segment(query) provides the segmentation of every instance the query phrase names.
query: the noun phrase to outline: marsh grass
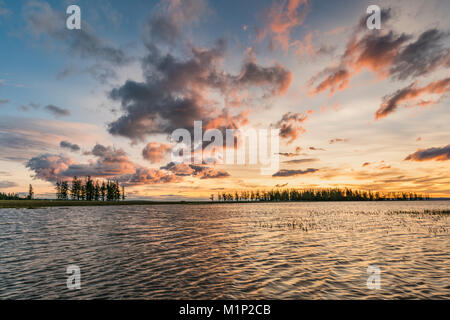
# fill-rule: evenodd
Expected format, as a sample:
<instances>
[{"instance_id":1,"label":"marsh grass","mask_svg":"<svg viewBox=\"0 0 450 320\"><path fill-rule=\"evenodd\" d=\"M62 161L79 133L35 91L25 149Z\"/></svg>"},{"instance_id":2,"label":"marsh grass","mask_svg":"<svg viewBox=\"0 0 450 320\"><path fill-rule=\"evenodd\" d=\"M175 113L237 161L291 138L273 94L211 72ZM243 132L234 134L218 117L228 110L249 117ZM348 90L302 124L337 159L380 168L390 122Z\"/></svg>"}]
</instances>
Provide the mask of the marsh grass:
<instances>
[{"instance_id":1,"label":"marsh grass","mask_svg":"<svg viewBox=\"0 0 450 320\"><path fill-rule=\"evenodd\" d=\"M388 212L391 214L420 214L439 215L449 215L450 213L450 209L426 209L422 210L398 210Z\"/></svg>"}]
</instances>

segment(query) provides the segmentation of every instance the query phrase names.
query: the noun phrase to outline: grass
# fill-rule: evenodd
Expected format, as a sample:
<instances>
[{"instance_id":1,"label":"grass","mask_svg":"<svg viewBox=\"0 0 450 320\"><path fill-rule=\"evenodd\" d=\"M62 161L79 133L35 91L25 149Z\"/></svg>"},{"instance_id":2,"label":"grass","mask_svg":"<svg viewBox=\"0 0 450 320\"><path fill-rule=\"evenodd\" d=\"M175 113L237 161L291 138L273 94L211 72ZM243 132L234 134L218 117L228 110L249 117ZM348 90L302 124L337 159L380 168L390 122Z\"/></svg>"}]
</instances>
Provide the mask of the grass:
<instances>
[{"instance_id":1,"label":"grass","mask_svg":"<svg viewBox=\"0 0 450 320\"><path fill-rule=\"evenodd\" d=\"M450 214L450 210L448 209L426 209L422 211L416 210L403 210L393 211L390 213L397 214L422 214L441 215Z\"/></svg>"},{"instance_id":2,"label":"grass","mask_svg":"<svg viewBox=\"0 0 450 320\"><path fill-rule=\"evenodd\" d=\"M176 202L162 201L143 201L139 200L133 201L88 201L66 200L0 200L0 208L27 208L34 209L32 208L53 207L58 207L81 206L112 206L135 205L149 205L172 204L192 204L209 203L207 202L188 202L180 201Z\"/></svg>"}]
</instances>

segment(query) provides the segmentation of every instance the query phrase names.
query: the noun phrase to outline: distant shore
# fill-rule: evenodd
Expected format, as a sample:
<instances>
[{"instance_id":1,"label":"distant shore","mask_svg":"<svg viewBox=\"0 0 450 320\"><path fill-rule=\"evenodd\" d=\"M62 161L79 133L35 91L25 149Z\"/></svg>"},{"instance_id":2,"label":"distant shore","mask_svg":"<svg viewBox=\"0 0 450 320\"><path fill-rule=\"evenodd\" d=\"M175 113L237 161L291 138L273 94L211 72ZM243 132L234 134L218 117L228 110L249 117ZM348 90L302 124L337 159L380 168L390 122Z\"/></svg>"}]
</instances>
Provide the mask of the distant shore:
<instances>
[{"instance_id":1,"label":"distant shore","mask_svg":"<svg viewBox=\"0 0 450 320\"><path fill-rule=\"evenodd\" d=\"M161 201L139 200L113 201L89 201L67 200L42 200L36 199L34 200L0 200L0 209L5 208L30 208L28 209L51 207L60 207L83 206L116 206L139 205L173 205L180 204L189 205L212 204L233 204L278 203L287 203L310 202L330 202L328 201L261 201L229 201L225 202L211 201ZM369 201L372 202L379 202L394 201L405 202L402 200L381 200L379 201ZM450 200L449 198L433 199L423 200L423 201L444 200ZM348 201L337 201L340 202L350 202Z\"/></svg>"}]
</instances>

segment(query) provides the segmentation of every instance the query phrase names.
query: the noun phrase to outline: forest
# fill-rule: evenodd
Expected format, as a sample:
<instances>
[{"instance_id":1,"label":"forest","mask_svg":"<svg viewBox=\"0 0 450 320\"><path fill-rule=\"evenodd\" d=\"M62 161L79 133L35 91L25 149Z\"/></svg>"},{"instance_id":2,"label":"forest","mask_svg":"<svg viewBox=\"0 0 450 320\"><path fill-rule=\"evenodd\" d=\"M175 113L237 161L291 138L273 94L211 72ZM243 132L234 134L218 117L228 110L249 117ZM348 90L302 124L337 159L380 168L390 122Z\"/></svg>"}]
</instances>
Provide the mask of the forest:
<instances>
[{"instance_id":1,"label":"forest","mask_svg":"<svg viewBox=\"0 0 450 320\"><path fill-rule=\"evenodd\" d=\"M220 192L216 195L219 202L256 201L265 202L288 201L372 201L395 200L401 201L422 200L428 200L430 196L409 192L391 192L385 193L359 190L355 190L348 188L309 189L308 189L278 189L267 190ZM214 202L214 194L209 198Z\"/></svg>"},{"instance_id":2,"label":"forest","mask_svg":"<svg viewBox=\"0 0 450 320\"><path fill-rule=\"evenodd\" d=\"M114 201L125 200L125 190L124 186L120 187L119 181L111 180L104 181L94 180L89 176L84 179L80 179L75 176L70 184L68 181L61 180L56 182L56 198L59 200L70 200L68 199L83 201Z\"/></svg>"}]
</instances>

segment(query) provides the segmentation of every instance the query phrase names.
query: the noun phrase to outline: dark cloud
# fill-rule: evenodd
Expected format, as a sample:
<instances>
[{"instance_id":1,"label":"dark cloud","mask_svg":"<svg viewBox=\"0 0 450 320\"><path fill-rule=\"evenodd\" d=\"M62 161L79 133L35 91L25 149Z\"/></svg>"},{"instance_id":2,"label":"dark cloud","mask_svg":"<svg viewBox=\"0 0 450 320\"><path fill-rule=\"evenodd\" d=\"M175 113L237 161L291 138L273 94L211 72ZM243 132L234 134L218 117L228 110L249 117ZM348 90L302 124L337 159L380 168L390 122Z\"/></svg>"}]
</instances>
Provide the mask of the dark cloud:
<instances>
[{"instance_id":1,"label":"dark cloud","mask_svg":"<svg viewBox=\"0 0 450 320\"><path fill-rule=\"evenodd\" d=\"M276 123L275 127L280 129L280 134L279 132L280 137L285 139L289 139L288 144L292 143L294 141L298 138L300 134L306 132L302 125L308 118L308 116L302 113L297 113L287 112L282 116L281 120Z\"/></svg>"},{"instance_id":2,"label":"dark cloud","mask_svg":"<svg viewBox=\"0 0 450 320\"><path fill-rule=\"evenodd\" d=\"M432 160L439 161L445 161L450 160L450 143L449 145L442 147L436 147L425 149L420 149L414 153L409 155L404 159L406 160L417 161L428 161Z\"/></svg>"},{"instance_id":3,"label":"dark cloud","mask_svg":"<svg viewBox=\"0 0 450 320\"><path fill-rule=\"evenodd\" d=\"M383 78L388 77L392 79L403 80L425 75L441 67L446 68L450 67L450 49L444 46L444 40L450 35L435 28L427 30L420 34L414 42L408 42L415 37L409 34L399 34L389 29L389 23L393 15L391 9L382 9L383 30L369 30L366 26L366 17L361 18L346 46L345 52L341 55L338 66L328 67L311 78L308 85L310 89L309 94L314 95L329 90L332 95L338 90L342 90L348 87L351 78L365 70L369 70Z\"/></svg>"},{"instance_id":4,"label":"dark cloud","mask_svg":"<svg viewBox=\"0 0 450 320\"><path fill-rule=\"evenodd\" d=\"M305 170L294 170L282 169L271 176L275 177L285 177L301 175L317 172L318 170L319 169L309 168Z\"/></svg>"},{"instance_id":5,"label":"dark cloud","mask_svg":"<svg viewBox=\"0 0 450 320\"><path fill-rule=\"evenodd\" d=\"M53 105L48 105L44 107L45 110L51 113L56 117L59 117L68 116L71 114L69 110Z\"/></svg>"},{"instance_id":6,"label":"dark cloud","mask_svg":"<svg viewBox=\"0 0 450 320\"><path fill-rule=\"evenodd\" d=\"M276 184L275 186L276 188L280 188L284 187L288 185L288 183L283 183L285 184Z\"/></svg>"},{"instance_id":7,"label":"dark cloud","mask_svg":"<svg viewBox=\"0 0 450 320\"><path fill-rule=\"evenodd\" d=\"M425 86L420 87L415 83L401 89L390 95L385 96L380 107L375 114L375 119L378 120L385 117L396 110L400 104L404 104L410 106L431 106L441 101L447 94L450 90L450 77L445 79L432 82ZM436 100L424 100L416 101L419 97L428 94L436 94L441 96Z\"/></svg>"},{"instance_id":8,"label":"dark cloud","mask_svg":"<svg viewBox=\"0 0 450 320\"><path fill-rule=\"evenodd\" d=\"M348 142L348 139L336 138L335 139L331 139L329 142L329 144L332 144L342 142Z\"/></svg>"},{"instance_id":9,"label":"dark cloud","mask_svg":"<svg viewBox=\"0 0 450 320\"><path fill-rule=\"evenodd\" d=\"M94 34L90 26L82 19L82 25L80 30L68 30L65 26L66 17L64 12L54 11L48 3L36 1L32 1L27 4L25 8L25 13L28 25L34 34L39 35L44 34L54 40L57 40L66 47L71 54L76 54L83 58L94 58L100 61L106 61L118 65L126 63L127 59L123 51L109 44Z\"/></svg>"},{"instance_id":10,"label":"dark cloud","mask_svg":"<svg viewBox=\"0 0 450 320\"><path fill-rule=\"evenodd\" d=\"M79 145L70 143L71 142L65 141L61 141L60 143L60 147L68 149L74 152L79 151L80 149Z\"/></svg>"},{"instance_id":11,"label":"dark cloud","mask_svg":"<svg viewBox=\"0 0 450 320\"><path fill-rule=\"evenodd\" d=\"M210 10L205 0L186 0L182 1L167 1L161 2L157 5L157 9L152 12L145 29L144 42L152 44L150 43L160 42L172 45L181 39L186 27L199 20L201 16Z\"/></svg>"},{"instance_id":12,"label":"dark cloud","mask_svg":"<svg viewBox=\"0 0 450 320\"><path fill-rule=\"evenodd\" d=\"M121 102L122 109L124 113L120 118L109 124L108 130L111 134L124 136L134 140L143 140L145 136L160 133L169 134L178 128L192 129L194 120L203 120L205 128L210 128L220 120L222 127L214 127L218 129L237 129L238 125L246 122L247 118L242 118L243 113L233 117L227 109L220 110L216 107L220 103L205 94L209 91L214 91L226 100L229 95L250 87L260 87L269 91L269 95L282 93L290 81L290 72L279 65L268 67L257 66L254 62L244 64L240 75L231 75L221 69L221 65L226 49L226 41L220 38L213 47L208 49L192 48L189 57L185 59L178 58L170 54L163 54L155 45L151 48L143 63L145 82L128 81L120 87L113 89L110 93L111 99Z\"/></svg>"},{"instance_id":13,"label":"dark cloud","mask_svg":"<svg viewBox=\"0 0 450 320\"><path fill-rule=\"evenodd\" d=\"M18 184L14 182L8 181L0 181L0 189L5 189L14 187L18 186Z\"/></svg>"},{"instance_id":14,"label":"dark cloud","mask_svg":"<svg viewBox=\"0 0 450 320\"><path fill-rule=\"evenodd\" d=\"M8 161L24 161L28 159L33 155L53 147L51 141L48 141L48 134L40 131L45 129L38 125L38 126L25 120L24 123L20 123L17 119L6 118L0 120L0 159ZM15 120L15 122L11 122L11 120Z\"/></svg>"},{"instance_id":15,"label":"dark cloud","mask_svg":"<svg viewBox=\"0 0 450 320\"><path fill-rule=\"evenodd\" d=\"M10 100L6 99L0 99L0 106L5 105L3 104L7 104L11 101Z\"/></svg>"},{"instance_id":16,"label":"dark cloud","mask_svg":"<svg viewBox=\"0 0 450 320\"><path fill-rule=\"evenodd\" d=\"M450 48L444 48L442 41L448 37L448 33L442 32L436 29L431 29L422 33L415 42L408 44L396 57L390 70L390 74L395 78L401 80L420 76L431 72L440 67L450 67Z\"/></svg>"},{"instance_id":17,"label":"dark cloud","mask_svg":"<svg viewBox=\"0 0 450 320\"><path fill-rule=\"evenodd\" d=\"M307 163L316 162L320 159L314 158L307 158L303 159L298 159L283 161L283 163L290 164L296 164Z\"/></svg>"},{"instance_id":18,"label":"dark cloud","mask_svg":"<svg viewBox=\"0 0 450 320\"><path fill-rule=\"evenodd\" d=\"M268 85L273 95L282 94L286 92L289 87L292 80L292 73L279 64L275 64L274 66L270 67L264 67L260 66L253 62L249 62L244 65L242 69L241 74L238 79L238 83L244 85L259 86L263 87Z\"/></svg>"},{"instance_id":19,"label":"dark cloud","mask_svg":"<svg viewBox=\"0 0 450 320\"><path fill-rule=\"evenodd\" d=\"M26 163L26 167L31 170L35 173L34 177L41 180L50 181L56 181L60 176L65 177L64 172L75 162L70 158L60 155L43 154L32 158Z\"/></svg>"},{"instance_id":20,"label":"dark cloud","mask_svg":"<svg viewBox=\"0 0 450 320\"><path fill-rule=\"evenodd\" d=\"M309 147L309 150L316 151L326 151L326 149L322 148L313 147Z\"/></svg>"},{"instance_id":21,"label":"dark cloud","mask_svg":"<svg viewBox=\"0 0 450 320\"><path fill-rule=\"evenodd\" d=\"M199 177L200 179L223 178L231 176L228 172L222 170L218 170L205 166L196 165L188 164L182 164L184 163L176 164L171 162L164 166L160 168L172 172L178 176L188 176Z\"/></svg>"},{"instance_id":22,"label":"dark cloud","mask_svg":"<svg viewBox=\"0 0 450 320\"><path fill-rule=\"evenodd\" d=\"M302 154L300 153L302 149L301 147L296 147L295 152L281 152L278 154L286 157L292 157L297 156Z\"/></svg>"},{"instance_id":23,"label":"dark cloud","mask_svg":"<svg viewBox=\"0 0 450 320\"><path fill-rule=\"evenodd\" d=\"M57 148L62 140L68 140L74 137L81 140L90 139L92 134L97 134L97 127L86 123L71 123L55 120L50 120L5 116L0 117L0 160L24 162L37 155L44 153L50 153Z\"/></svg>"},{"instance_id":24,"label":"dark cloud","mask_svg":"<svg viewBox=\"0 0 450 320\"><path fill-rule=\"evenodd\" d=\"M141 167L136 168L136 172L132 174L126 174L119 177L118 180L123 183L129 186L155 184L176 183L182 181L182 179L176 175L160 170Z\"/></svg>"}]
</instances>

